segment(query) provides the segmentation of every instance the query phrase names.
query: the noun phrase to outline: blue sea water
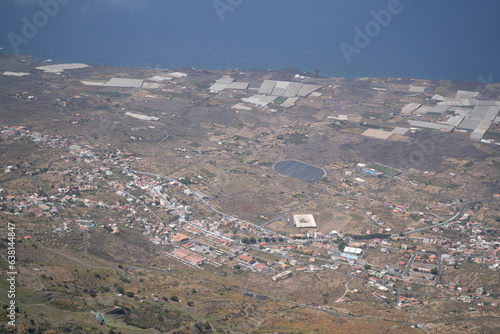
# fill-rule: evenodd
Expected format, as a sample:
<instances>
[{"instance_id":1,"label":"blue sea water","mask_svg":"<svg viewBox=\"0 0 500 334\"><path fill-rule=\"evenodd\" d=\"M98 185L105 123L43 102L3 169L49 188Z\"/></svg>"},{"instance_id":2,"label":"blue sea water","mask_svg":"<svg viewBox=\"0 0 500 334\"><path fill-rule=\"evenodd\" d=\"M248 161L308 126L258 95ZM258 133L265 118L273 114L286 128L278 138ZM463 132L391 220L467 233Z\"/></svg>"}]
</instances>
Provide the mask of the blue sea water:
<instances>
[{"instance_id":1,"label":"blue sea water","mask_svg":"<svg viewBox=\"0 0 500 334\"><path fill-rule=\"evenodd\" d=\"M318 69L323 76L346 77L377 76L500 82L500 0L358 0L354 1L342 0L1 0L0 5L0 46L3 52L16 52L40 59L51 59L55 62L72 62L153 68L175 68L184 66L202 69L278 69L291 67L310 72ZM371 12L379 12L389 7L394 9L389 22L377 23ZM50 3L55 1L61 2L53 15L43 15L40 3ZM368 39L355 44L356 26L365 34L368 26ZM37 32L22 30L26 22L38 23ZM352 46L349 62L341 49L340 44Z\"/></svg>"}]
</instances>

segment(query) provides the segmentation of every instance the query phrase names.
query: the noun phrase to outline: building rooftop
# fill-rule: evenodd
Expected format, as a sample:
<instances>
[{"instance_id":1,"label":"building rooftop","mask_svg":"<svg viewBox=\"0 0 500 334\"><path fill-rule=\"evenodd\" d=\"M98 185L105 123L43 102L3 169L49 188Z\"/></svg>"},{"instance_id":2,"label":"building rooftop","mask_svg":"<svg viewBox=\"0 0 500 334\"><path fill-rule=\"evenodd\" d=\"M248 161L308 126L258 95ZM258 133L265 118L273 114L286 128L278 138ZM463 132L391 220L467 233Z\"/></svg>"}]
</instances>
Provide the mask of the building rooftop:
<instances>
[{"instance_id":1,"label":"building rooftop","mask_svg":"<svg viewBox=\"0 0 500 334\"><path fill-rule=\"evenodd\" d=\"M297 228L306 228L317 227L316 223L312 214L299 214L293 216L294 220L294 222Z\"/></svg>"}]
</instances>

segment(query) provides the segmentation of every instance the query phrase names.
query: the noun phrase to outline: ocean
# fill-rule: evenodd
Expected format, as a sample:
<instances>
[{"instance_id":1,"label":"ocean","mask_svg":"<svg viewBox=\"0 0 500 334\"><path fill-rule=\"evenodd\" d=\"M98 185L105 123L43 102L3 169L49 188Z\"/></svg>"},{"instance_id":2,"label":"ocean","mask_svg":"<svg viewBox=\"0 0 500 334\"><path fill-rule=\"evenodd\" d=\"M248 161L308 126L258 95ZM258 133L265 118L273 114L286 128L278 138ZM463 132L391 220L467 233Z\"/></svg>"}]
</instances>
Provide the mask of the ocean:
<instances>
[{"instance_id":1,"label":"ocean","mask_svg":"<svg viewBox=\"0 0 500 334\"><path fill-rule=\"evenodd\" d=\"M319 71L322 76L354 78L371 76L492 82L500 82L500 1L490 0L413 0L215 0L1 0L0 8L0 51L24 54L43 60L50 59L54 62L71 62L166 69L182 67L192 67L200 69L269 69L296 68L305 72Z\"/></svg>"}]
</instances>

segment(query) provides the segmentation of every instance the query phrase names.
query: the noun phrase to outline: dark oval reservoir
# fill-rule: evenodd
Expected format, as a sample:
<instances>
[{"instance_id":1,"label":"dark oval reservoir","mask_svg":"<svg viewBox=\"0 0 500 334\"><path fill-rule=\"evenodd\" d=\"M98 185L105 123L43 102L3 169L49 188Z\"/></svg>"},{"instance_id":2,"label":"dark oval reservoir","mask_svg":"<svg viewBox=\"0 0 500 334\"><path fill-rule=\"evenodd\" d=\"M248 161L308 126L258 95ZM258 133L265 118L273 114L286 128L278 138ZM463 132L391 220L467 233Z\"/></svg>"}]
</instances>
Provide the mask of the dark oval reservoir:
<instances>
[{"instance_id":1,"label":"dark oval reservoir","mask_svg":"<svg viewBox=\"0 0 500 334\"><path fill-rule=\"evenodd\" d=\"M282 175L283 175L299 179L305 181L315 181L320 179L325 176L326 172L322 169L309 164L294 160L284 160L276 163L274 167L275 171Z\"/></svg>"}]
</instances>

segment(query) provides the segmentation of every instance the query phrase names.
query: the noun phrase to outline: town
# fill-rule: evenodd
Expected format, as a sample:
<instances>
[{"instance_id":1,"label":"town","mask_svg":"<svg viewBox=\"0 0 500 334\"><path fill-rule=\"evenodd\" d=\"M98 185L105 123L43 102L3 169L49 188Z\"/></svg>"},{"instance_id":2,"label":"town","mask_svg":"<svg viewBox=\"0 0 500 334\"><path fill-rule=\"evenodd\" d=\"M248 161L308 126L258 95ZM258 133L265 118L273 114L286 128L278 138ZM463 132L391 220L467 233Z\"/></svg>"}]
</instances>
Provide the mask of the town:
<instances>
[{"instance_id":1,"label":"town","mask_svg":"<svg viewBox=\"0 0 500 334\"><path fill-rule=\"evenodd\" d=\"M327 233L317 230L313 216L296 219L297 233L285 235L215 210L205 200L205 196L179 181L166 176L136 171L129 165L135 158L129 153L117 151L103 157L87 148L80 148L62 137L31 132L21 125L2 129L1 133L13 140L24 138L59 151L59 155L66 165L77 164L81 167L40 170L26 163L21 166L3 166L5 174L20 169L25 175L56 174L69 179L70 185L23 195L8 195L0 197L2 210L12 214L51 218L59 225L51 232L59 235L76 231L86 232L102 227L112 234L119 234L121 228L139 229L152 243L161 247L166 256L192 268L204 271L204 264L216 267L225 266L264 274L274 281L286 279L306 272L343 270L347 275L362 280L376 298L394 302L399 308L435 300L446 299L497 307L498 299L492 296L492 290L479 286L461 285L458 279L446 280L447 272L473 262L486 270L495 272L500 264L498 253L500 246L498 228L474 221L488 209L481 203L447 203L450 218L438 223L432 213L407 213L404 206L385 202L379 204L391 209L397 215L417 215L422 222L430 221L429 227L419 228L432 233L415 237L416 229L409 227L395 235L374 213L366 211L366 215L381 228L373 232L367 231L363 236L349 236L337 231ZM107 220L62 219L65 209L78 206L98 209L111 213ZM113 204L84 197L102 187L111 190L124 199ZM195 206L204 206L212 211L212 217L194 217L191 208ZM346 302L352 294L360 293L346 286L346 293L337 302ZM445 236L447 231L461 233L461 242ZM349 187L346 178L339 180L342 187ZM354 196L344 189L340 194L348 198ZM360 173L371 172L361 163ZM122 174L119 180L112 178L113 174ZM425 287L426 293L417 292ZM124 218L113 218L116 214Z\"/></svg>"},{"instance_id":2,"label":"town","mask_svg":"<svg viewBox=\"0 0 500 334\"><path fill-rule=\"evenodd\" d=\"M172 303L188 300L193 308L194 288L186 284L200 280L211 282L205 296L234 292L250 301L284 303L290 307L348 319L383 311L417 329L431 330L441 325L433 309L448 315L466 313L471 320L497 318L499 297L498 272L500 257L498 161L500 96L494 86L473 87L471 83L409 79L362 78L358 79L324 78L296 71L203 71L191 69L159 70L127 69L128 74L112 67L100 72L85 64L40 65L20 56L12 70L4 71L0 78L11 84L4 101L19 114L8 114L0 129L0 213L5 220L15 222L23 245L52 252L89 268L106 268L109 263L120 269L119 280L129 286L105 286L91 294L116 298L113 303L131 309L130 300ZM153 272L166 281L177 275L174 285L154 289L144 284L146 272ZM46 281L45 269L28 261L22 265ZM23 109L37 105L46 117L25 115ZM159 295L186 283L170 299ZM233 285L206 277L231 277ZM19 90L18 80L25 80L29 88ZM110 318L97 312L95 316L101 323ZM104 265L93 263L98 259L108 262Z\"/></svg>"}]
</instances>

